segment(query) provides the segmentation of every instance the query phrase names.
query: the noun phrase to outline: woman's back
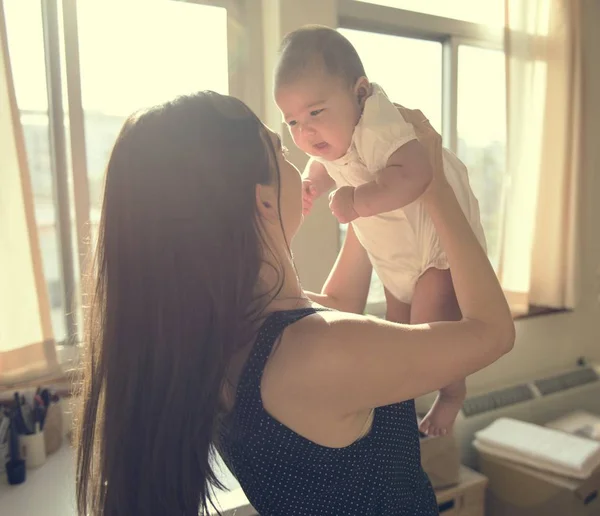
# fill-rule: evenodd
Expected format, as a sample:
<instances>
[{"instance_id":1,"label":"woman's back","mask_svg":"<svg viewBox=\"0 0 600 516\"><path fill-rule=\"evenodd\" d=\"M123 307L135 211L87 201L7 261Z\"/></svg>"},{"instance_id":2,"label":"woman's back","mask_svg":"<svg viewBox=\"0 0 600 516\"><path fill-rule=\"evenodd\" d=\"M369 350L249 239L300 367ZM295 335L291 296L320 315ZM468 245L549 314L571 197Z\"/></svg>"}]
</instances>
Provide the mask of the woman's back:
<instances>
[{"instance_id":1,"label":"woman's back","mask_svg":"<svg viewBox=\"0 0 600 516\"><path fill-rule=\"evenodd\" d=\"M261 393L261 382L266 364L284 329L316 311L313 307L295 310L275 312L269 316L259 332L257 340L239 379L234 408L223 421L220 433L220 451L226 463L237 478L249 499L261 516L276 515L370 515L437 514L435 497L428 479L421 467L417 425L414 404L412 400L375 409L371 430L363 437L344 448L332 448L317 444L296 433L272 417L264 408Z\"/></svg>"}]
</instances>

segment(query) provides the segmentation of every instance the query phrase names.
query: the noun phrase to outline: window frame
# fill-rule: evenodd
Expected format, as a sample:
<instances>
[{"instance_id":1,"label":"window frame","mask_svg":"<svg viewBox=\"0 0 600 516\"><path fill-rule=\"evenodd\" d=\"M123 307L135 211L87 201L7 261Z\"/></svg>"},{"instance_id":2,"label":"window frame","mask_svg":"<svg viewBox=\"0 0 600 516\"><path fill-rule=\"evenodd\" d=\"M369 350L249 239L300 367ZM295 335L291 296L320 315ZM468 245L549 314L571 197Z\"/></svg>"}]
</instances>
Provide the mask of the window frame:
<instances>
[{"instance_id":1,"label":"window frame","mask_svg":"<svg viewBox=\"0 0 600 516\"><path fill-rule=\"evenodd\" d=\"M465 45L487 49L504 51L504 28L495 27L392 7L362 2L358 0L338 0L338 28L349 29L379 34L433 41L442 43L442 133L444 146L456 154L458 145L458 89L459 45ZM380 317L385 315L385 302L367 302L366 313Z\"/></svg>"}]
</instances>

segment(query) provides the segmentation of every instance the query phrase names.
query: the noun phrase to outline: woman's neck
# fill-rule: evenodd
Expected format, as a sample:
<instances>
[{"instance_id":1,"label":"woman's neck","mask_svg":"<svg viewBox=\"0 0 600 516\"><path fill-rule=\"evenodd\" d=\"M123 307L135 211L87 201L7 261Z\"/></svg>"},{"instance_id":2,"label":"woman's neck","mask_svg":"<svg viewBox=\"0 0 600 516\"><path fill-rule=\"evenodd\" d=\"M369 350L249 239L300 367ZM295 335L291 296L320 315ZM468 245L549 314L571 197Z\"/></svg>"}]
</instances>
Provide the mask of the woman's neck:
<instances>
[{"instance_id":1,"label":"woman's neck","mask_svg":"<svg viewBox=\"0 0 600 516\"><path fill-rule=\"evenodd\" d=\"M263 292L276 294L266 307L267 312L296 309L311 306L311 302L304 292L302 288L291 258L288 256L284 256L275 261L278 263L265 262L261 268L260 277L261 291Z\"/></svg>"}]
</instances>

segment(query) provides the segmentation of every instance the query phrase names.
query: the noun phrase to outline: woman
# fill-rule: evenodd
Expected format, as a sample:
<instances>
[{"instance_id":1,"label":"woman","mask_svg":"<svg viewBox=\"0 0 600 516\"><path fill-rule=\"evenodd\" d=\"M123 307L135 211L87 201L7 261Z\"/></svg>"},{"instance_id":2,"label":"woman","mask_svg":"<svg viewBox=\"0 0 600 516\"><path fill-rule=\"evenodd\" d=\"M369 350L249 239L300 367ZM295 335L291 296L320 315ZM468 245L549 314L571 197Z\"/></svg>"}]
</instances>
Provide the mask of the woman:
<instances>
[{"instance_id":1,"label":"woman","mask_svg":"<svg viewBox=\"0 0 600 516\"><path fill-rule=\"evenodd\" d=\"M406 111L430 157L434 180L423 197L450 261L463 320L410 327L315 307L301 288L288 246L302 221L301 182L298 170L287 161L278 136L266 128L239 100L207 92L179 98L130 117L119 135L108 165L96 265L96 286L92 306L79 441L77 490L80 515L189 515L206 514L211 506L211 490L217 483L211 460L217 448L260 515L365 515L438 514L434 494L420 465L418 435L413 399L485 367L510 350L514 339L513 323L501 289L442 172L440 139L419 111Z\"/></svg>"}]
</instances>

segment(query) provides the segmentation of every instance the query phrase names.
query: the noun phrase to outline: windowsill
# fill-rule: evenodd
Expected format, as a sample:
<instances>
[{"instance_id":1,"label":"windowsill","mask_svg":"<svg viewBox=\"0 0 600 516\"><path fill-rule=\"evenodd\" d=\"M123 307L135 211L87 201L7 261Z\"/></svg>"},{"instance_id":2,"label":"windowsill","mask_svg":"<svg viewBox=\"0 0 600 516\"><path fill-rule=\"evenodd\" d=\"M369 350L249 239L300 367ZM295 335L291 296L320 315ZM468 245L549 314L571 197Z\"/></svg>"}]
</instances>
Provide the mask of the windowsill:
<instances>
[{"instance_id":1,"label":"windowsill","mask_svg":"<svg viewBox=\"0 0 600 516\"><path fill-rule=\"evenodd\" d=\"M567 308L556 308L534 305L530 305L526 312L513 313L513 318L515 321L529 319L543 316L568 313L572 312L574 310ZM365 312L368 315L384 318L386 312L385 303L375 303L367 305Z\"/></svg>"},{"instance_id":2,"label":"windowsill","mask_svg":"<svg viewBox=\"0 0 600 516\"><path fill-rule=\"evenodd\" d=\"M520 320L549 315L558 314L569 313L573 311L572 309L564 308L556 308L534 305L530 305L528 312L513 315L513 320Z\"/></svg>"},{"instance_id":3,"label":"windowsill","mask_svg":"<svg viewBox=\"0 0 600 516\"><path fill-rule=\"evenodd\" d=\"M58 362L63 369L68 370L72 369L78 364L80 356L81 350L81 345L75 344L57 344L56 348L57 352L57 356Z\"/></svg>"}]
</instances>

